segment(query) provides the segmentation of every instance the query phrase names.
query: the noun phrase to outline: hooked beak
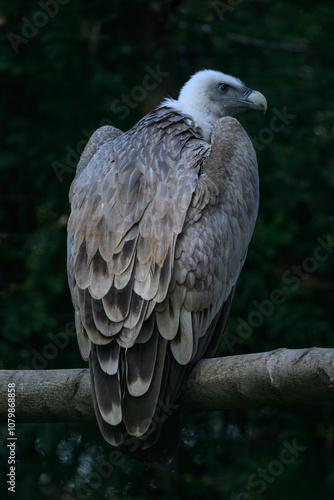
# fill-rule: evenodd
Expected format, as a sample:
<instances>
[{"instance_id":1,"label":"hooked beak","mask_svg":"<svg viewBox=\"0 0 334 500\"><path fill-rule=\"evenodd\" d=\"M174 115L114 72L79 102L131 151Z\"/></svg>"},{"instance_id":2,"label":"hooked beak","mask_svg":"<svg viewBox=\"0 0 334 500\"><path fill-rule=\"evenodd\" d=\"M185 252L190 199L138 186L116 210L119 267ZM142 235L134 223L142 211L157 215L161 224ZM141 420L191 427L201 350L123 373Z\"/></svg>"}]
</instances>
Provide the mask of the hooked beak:
<instances>
[{"instance_id":1,"label":"hooked beak","mask_svg":"<svg viewBox=\"0 0 334 500\"><path fill-rule=\"evenodd\" d=\"M250 109L257 109L257 110L261 109L263 110L263 114L265 114L267 110L267 101L263 94L257 91L244 87L244 103L248 105L246 106Z\"/></svg>"}]
</instances>

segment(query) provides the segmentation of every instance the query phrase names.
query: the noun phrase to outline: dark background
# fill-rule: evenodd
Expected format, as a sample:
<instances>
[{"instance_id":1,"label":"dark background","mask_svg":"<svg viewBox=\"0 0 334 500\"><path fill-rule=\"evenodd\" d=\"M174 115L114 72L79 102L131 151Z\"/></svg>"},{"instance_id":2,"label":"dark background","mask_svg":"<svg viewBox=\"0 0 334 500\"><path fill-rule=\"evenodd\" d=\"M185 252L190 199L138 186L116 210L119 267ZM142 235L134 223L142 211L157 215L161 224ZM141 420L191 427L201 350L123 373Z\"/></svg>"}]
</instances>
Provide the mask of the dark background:
<instances>
[{"instance_id":1,"label":"dark background","mask_svg":"<svg viewBox=\"0 0 334 500\"><path fill-rule=\"evenodd\" d=\"M92 132L105 123L126 130L168 95L176 98L183 83L196 71L203 68L217 69L238 77L268 98L267 115L253 112L239 116L257 150L261 183L261 203L256 229L240 279L222 355L258 352L280 348L333 347L334 293L333 285L334 253L330 245L318 252L319 241L334 241L333 79L334 67L333 38L334 12L331 2L303 0L228 0L220 2L189 1L111 1L55 0L25 1L11 0L0 6L1 153L0 158L1 188L0 226L1 276L1 369L59 369L85 367L71 331L73 315L66 274L66 224L69 213L68 192L80 153ZM96 465L110 460L111 448L103 441L95 424L17 424L16 499L179 499L183 498L244 500L262 498L276 500L327 498L334 490L334 428L332 403L294 405L183 416L182 444L173 470L149 470L130 461L114 460L113 470ZM1 487L8 496L4 479L8 468L7 425L1 426ZM273 289L283 293L284 303L270 305ZM246 339L235 335L244 326L248 324ZM283 450L296 444L297 451L283 454ZM161 76L147 78L155 72Z\"/></svg>"}]
</instances>

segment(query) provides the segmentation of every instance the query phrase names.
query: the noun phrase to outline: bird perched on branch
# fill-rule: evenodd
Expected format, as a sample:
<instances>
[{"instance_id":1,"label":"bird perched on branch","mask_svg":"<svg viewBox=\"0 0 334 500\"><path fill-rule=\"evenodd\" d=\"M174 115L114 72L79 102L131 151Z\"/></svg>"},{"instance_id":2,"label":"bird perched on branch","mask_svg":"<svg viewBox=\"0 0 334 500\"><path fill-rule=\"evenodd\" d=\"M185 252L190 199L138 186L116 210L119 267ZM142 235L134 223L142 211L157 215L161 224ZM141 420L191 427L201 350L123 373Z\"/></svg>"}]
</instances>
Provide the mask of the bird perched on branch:
<instances>
[{"instance_id":1,"label":"bird perched on branch","mask_svg":"<svg viewBox=\"0 0 334 500\"><path fill-rule=\"evenodd\" d=\"M70 191L71 213L68 224L68 277L74 307L78 343L82 357L89 362L95 412L102 435L111 445L118 446L134 459L146 461L169 461L179 440L178 406L186 378L194 364L200 360L217 354L226 324L236 285L253 231L258 209L258 177L256 155L247 133L232 115L245 110L266 110L267 104L264 95L248 88L238 79L217 71L203 70L193 75L183 87L177 100L167 99L125 133L111 126L102 127L93 134L82 155Z\"/></svg>"}]
</instances>

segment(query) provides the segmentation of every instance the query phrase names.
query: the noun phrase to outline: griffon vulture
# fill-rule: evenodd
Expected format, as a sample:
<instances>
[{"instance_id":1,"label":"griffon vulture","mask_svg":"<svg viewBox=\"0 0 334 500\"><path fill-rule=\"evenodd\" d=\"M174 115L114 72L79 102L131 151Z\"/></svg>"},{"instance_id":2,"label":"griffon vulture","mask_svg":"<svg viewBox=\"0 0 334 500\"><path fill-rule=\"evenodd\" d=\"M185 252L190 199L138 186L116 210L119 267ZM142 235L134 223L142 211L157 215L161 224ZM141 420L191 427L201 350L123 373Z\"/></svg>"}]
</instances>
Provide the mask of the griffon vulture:
<instances>
[{"instance_id":1,"label":"griffon vulture","mask_svg":"<svg viewBox=\"0 0 334 500\"><path fill-rule=\"evenodd\" d=\"M100 127L91 137L81 157L70 191L71 213L68 224L68 277L74 307L78 342L82 357L89 362L95 412L102 435L111 445L118 446L138 461L168 461L179 440L178 404L186 378L192 368L199 359L216 355L224 332L236 285L253 231L258 209L258 176L256 155L251 142L243 127L232 115L245 110L266 110L267 104L264 95L248 88L238 79L217 71L203 70L193 75L181 90L178 100L167 99L125 133L111 126Z\"/></svg>"}]
</instances>

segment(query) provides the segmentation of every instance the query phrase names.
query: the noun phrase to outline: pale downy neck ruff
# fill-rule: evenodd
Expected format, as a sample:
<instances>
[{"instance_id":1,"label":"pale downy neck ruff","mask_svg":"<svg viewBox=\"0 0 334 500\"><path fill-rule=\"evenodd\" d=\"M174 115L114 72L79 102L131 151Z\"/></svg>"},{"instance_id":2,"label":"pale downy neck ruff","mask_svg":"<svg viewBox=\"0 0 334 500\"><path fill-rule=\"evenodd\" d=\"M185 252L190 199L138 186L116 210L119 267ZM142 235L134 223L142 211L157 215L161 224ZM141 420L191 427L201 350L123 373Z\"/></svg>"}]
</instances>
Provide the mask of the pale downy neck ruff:
<instances>
[{"instance_id":1,"label":"pale downy neck ruff","mask_svg":"<svg viewBox=\"0 0 334 500\"><path fill-rule=\"evenodd\" d=\"M160 107L167 106L177 111L178 112L190 116L198 127L200 127L203 132L203 138L206 142L210 143L211 130L217 118L209 115L206 115L198 110L194 107L189 104L176 100L170 98L166 98L161 104Z\"/></svg>"}]
</instances>

